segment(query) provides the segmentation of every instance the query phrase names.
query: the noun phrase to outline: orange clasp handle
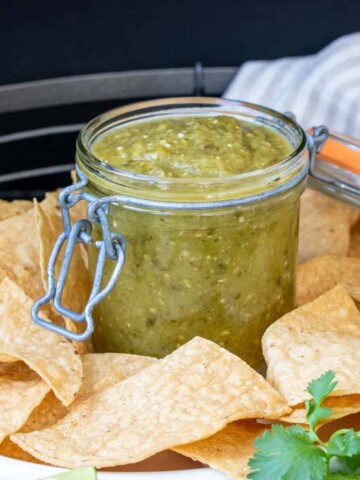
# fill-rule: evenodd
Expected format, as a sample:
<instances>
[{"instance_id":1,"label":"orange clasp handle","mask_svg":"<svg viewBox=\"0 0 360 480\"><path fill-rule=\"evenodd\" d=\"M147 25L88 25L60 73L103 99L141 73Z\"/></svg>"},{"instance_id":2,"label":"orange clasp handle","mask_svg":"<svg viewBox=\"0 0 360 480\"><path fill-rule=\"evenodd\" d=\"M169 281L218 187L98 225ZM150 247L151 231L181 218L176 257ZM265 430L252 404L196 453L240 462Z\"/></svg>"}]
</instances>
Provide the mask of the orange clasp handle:
<instances>
[{"instance_id":1,"label":"orange clasp handle","mask_svg":"<svg viewBox=\"0 0 360 480\"><path fill-rule=\"evenodd\" d=\"M317 155L317 158L321 160L337 166L341 168L349 171L358 175L360 175L360 140L350 136L339 134L334 132L330 132L329 136L321 150Z\"/></svg>"}]
</instances>

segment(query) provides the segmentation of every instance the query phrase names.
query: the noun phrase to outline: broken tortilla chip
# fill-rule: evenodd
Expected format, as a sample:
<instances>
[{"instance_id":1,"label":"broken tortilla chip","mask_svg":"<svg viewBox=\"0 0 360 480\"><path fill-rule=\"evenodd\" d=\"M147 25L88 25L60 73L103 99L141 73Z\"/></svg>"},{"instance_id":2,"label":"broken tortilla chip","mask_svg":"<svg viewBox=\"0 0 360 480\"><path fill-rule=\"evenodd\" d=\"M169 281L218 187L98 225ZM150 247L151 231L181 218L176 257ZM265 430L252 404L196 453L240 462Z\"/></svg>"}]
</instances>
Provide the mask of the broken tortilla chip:
<instances>
[{"instance_id":1,"label":"broken tortilla chip","mask_svg":"<svg viewBox=\"0 0 360 480\"><path fill-rule=\"evenodd\" d=\"M332 397L325 399L321 406L331 408L332 412L330 416L325 421L321 421L318 426L319 428L326 423L360 412L360 395L346 395L339 397ZM296 406L290 414L279 419L283 422L298 424L303 424L307 423L305 405L303 404L299 406Z\"/></svg>"},{"instance_id":2,"label":"broken tortilla chip","mask_svg":"<svg viewBox=\"0 0 360 480\"><path fill-rule=\"evenodd\" d=\"M290 406L295 406L312 397L307 391L308 383L330 369L335 372L338 385L331 395L335 396L350 395L360 393L360 313L343 286L339 285L310 303L306 304L287 314L270 326L265 333L262 340L264 356L268 367L267 374L267 380L287 401Z\"/></svg>"},{"instance_id":3,"label":"broken tortilla chip","mask_svg":"<svg viewBox=\"0 0 360 480\"><path fill-rule=\"evenodd\" d=\"M20 447L46 463L66 467L91 465L98 467L121 465L137 462L166 449L200 440L214 434L233 421L246 418L277 418L291 411L282 398L262 377L239 358L210 341L197 337L176 351L137 374L102 391L82 402L64 418L51 427L41 431L15 434L10 438Z\"/></svg>"},{"instance_id":4,"label":"broken tortilla chip","mask_svg":"<svg viewBox=\"0 0 360 480\"><path fill-rule=\"evenodd\" d=\"M40 376L44 379L64 405L70 405L80 387L82 378L82 365L80 357L71 343L62 337L38 326L31 320L30 313L33 302L16 284L6 277L0 284L1 295L0 300L0 353L23 361Z\"/></svg>"},{"instance_id":5,"label":"broken tortilla chip","mask_svg":"<svg viewBox=\"0 0 360 480\"><path fill-rule=\"evenodd\" d=\"M302 264L297 266L296 305L299 306L309 302L341 283L345 288L349 294L356 302L360 302L360 258L355 258L327 255L314 258Z\"/></svg>"},{"instance_id":6,"label":"broken tortilla chip","mask_svg":"<svg viewBox=\"0 0 360 480\"><path fill-rule=\"evenodd\" d=\"M350 244L350 231L352 226L356 223L359 218L360 212L356 209L323 194L313 190L307 189L301 198L299 236L299 245L298 262L302 263L314 257L329 254L345 256L348 252Z\"/></svg>"},{"instance_id":7,"label":"broken tortilla chip","mask_svg":"<svg viewBox=\"0 0 360 480\"><path fill-rule=\"evenodd\" d=\"M8 201L0 199L0 221L3 221L9 218L17 216L22 214L33 208L32 202L27 200L18 200Z\"/></svg>"},{"instance_id":8,"label":"broken tortilla chip","mask_svg":"<svg viewBox=\"0 0 360 480\"><path fill-rule=\"evenodd\" d=\"M39 261L39 244L36 233L34 211L31 209L25 213L0 222L0 268L27 293L27 295L34 299L40 298L44 293L43 285L41 281Z\"/></svg>"},{"instance_id":9,"label":"broken tortilla chip","mask_svg":"<svg viewBox=\"0 0 360 480\"><path fill-rule=\"evenodd\" d=\"M20 362L9 364L0 364L0 443L9 435L19 430L26 422L31 413L37 405L39 405L51 388L34 372L26 365Z\"/></svg>"},{"instance_id":10,"label":"broken tortilla chip","mask_svg":"<svg viewBox=\"0 0 360 480\"><path fill-rule=\"evenodd\" d=\"M253 420L234 422L228 425L221 431L210 437L200 441L172 449L176 452L207 465L214 469L224 473L230 478L236 480L246 480L248 475L251 471L248 462L255 452L254 443L256 438L262 435L265 430L270 427L260 424Z\"/></svg>"}]
</instances>

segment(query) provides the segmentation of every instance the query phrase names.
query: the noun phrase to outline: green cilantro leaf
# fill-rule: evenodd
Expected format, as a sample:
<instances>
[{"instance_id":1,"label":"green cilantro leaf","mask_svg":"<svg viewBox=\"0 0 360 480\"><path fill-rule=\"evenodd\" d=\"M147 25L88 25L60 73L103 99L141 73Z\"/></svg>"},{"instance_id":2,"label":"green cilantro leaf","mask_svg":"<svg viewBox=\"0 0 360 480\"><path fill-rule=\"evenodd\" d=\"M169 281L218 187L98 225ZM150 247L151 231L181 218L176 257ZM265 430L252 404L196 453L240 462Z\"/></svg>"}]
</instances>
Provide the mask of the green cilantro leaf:
<instances>
[{"instance_id":1,"label":"green cilantro leaf","mask_svg":"<svg viewBox=\"0 0 360 480\"><path fill-rule=\"evenodd\" d=\"M316 405L320 406L321 404L328 395L333 392L336 387L338 382L335 381L335 372L329 370L323 374L317 379L313 380L308 386L307 390L309 394L313 397L313 401L314 401Z\"/></svg>"},{"instance_id":2,"label":"green cilantro leaf","mask_svg":"<svg viewBox=\"0 0 360 480\"><path fill-rule=\"evenodd\" d=\"M351 429L346 429L335 432L327 443L323 442L318 436L316 430L318 423L331 415L331 409L322 406L323 401L336 387L335 375L334 371L328 371L310 383L307 390L313 398L309 401L305 401L306 409L306 417L311 430L307 430L300 426L285 427L280 425L273 425L271 429L264 432L262 436L256 439L255 444L256 452L249 461L251 472L247 478L253 480L345 480L360 480L360 434Z\"/></svg>"},{"instance_id":3,"label":"green cilantro leaf","mask_svg":"<svg viewBox=\"0 0 360 480\"><path fill-rule=\"evenodd\" d=\"M357 454L347 458L343 458L343 462L344 461L351 472L358 472L360 468L360 453Z\"/></svg>"},{"instance_id":4,"label":"green cilantro leaf","mask_svg":"<svg viewBox=\"0 0 360 480\"><path fill-rule=\"evenodd\" d=\"M353 456L351 457L331 457L329 461L329 472L333 474L342 474L346 475L353 474L359 474L360 472L359 465L360 467L360 456Z\"/></svg>"},{"instance_id":5,"label":"green cilantro leaf","mask_svg":"<svg viewBox=\"0 0 360 480\"><path fill-rule=\"evenodd\" d=\"M323 480L328 470L328 461L326 453L315 445L310 432L299 426L294 426L287 428L280 425L273 425L272 429L264 432L262 436L255 441L255 448L260 451L254 454L253 458L248 462L253 472L248 475L249 479L256 480L273 479L282 480Z\"/></svg>"},{"instance_id":6,"label":"green cilantro leaf","mask_svg":"<svg viewBox=\"0 0 360 480\"><path fill-rule=\"evenodd\" d=\"M313 380L309 385L307 390L313 397L313 399L309 401L305 401L307 420L311 429L315 441L319 441L321 443L316 434L316 428L319 422L327 418L331 415L331 409L321 406L322 403L327 396L333 391L337 384L335 380L335 373L332 371L327 371L317 379Z\"/></svg>"},{"instance_id":7,"label":"green cilantro leaf","mask_svg":"<svg viewBox=\"0 0 360 480\"><path fill-rule=\"evenodd\" d=\"M315 432L317 424L322 420L324 420L330 416L332 411L330 408L320 406L313 401L305 401L306 409L306 414L307 420L311 428L311 430Z\"/></svg>"},{"instance_id":8,"label":"green cilantro leaf","mask_svg":"<svg viewBox=\"0 0 360 480\"><path fill-rule=\"evenodd\" d=\"M328 474L325 478L324 476L324 480L360 480L360 475L354 474Z\"/></svg>"},{"instance_id":9,"label":"green cilantro leaf","mask_svg":"<svg viewBox=\"0 0 360 480\"><path fill-rule=\"evenodd\" d=\"M360 435L352 429L341 431L333 434L328 443L328 448L327 450L328 454L334 456L342 458L345 457L352 457L360 454Z\"/></svg>"}]
</instances>

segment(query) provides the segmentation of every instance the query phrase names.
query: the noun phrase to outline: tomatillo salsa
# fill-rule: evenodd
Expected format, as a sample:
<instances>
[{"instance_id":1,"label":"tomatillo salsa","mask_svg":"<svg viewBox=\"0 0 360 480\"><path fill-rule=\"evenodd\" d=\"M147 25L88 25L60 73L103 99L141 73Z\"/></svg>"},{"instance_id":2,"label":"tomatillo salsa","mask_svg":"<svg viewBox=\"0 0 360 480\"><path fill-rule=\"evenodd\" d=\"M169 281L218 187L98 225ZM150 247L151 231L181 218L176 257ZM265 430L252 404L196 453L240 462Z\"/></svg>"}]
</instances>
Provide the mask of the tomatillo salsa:
<instances>
[{"instance_id":1,"label":"tomatillo salsa","mask_svg":"<svg viewBox=\"0 0 360 480\"><path fill-rule=\"evenodd\" d=\"M244 122L229 116L206 117L182 117L135 123L124 128L119 128L99 138L93 146L92 151L98 158L115 167L144 175L167 177L221 177L261 169L278 162L289 154L292 149L288 141L278 133L269 128Z\"/></svg>"},{"instance_id":2,"label":"tomatillo salsa","mask_svg":"<svg viewBox=\"0 0 360 480\"><path fill-rule=\"evenodd\" d=\"M294 280L297 243L299 199L304 185L299 185L269 199L246 205L209 211L171 211L111 205L109 216L112 230L121 232L127 240L126 262L115 289L95 308L95 346L98 351L114 351L162 357L197 335L208 338L236 354L256 368L262 361L260 340L267 326L294 307ZM295 149L285 137L274 129L257 123L244 121L229 115L188 116L158 118L131 122L109 129L95 138L89 147L93 156L110 166L143 177L144 191L156 182L149 195L163 199L172 193L171 185L157 189L156 178L199 180L199 189L192 185L186 193L188 201L224 198L218 186L213 192L206 179L226 179L245 172L260 170L280 162ZM90 182L89 190L99 196L124 192L128 195L143 196L138 186L120 186L113 192L110 184L98 178ZM90 251L90 268L94 272L97 253L95 248ZM114 266L109 260L105 272L106 282ZM232 184L232 189L243 187L240 179ZM92 173L87 172L91 181Z\"/></svg>"}]
</instances>

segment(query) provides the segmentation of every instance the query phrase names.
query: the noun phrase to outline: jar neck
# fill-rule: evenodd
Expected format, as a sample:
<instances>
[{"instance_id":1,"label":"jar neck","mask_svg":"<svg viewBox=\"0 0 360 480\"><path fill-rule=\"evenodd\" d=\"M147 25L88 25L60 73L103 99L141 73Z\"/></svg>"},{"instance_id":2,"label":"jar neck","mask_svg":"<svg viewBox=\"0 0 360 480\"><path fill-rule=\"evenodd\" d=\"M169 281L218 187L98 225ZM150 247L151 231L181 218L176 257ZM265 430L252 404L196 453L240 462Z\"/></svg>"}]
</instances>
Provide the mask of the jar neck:
<instances>
[{"instance_id":1,"label":"jar neck","mask_svg":"<svg viewBox=\"0 0 360 480\"><path fill-rule=\"evenodd\" d=\"M144 102L124 107L105 113L88 124L81 132L77 141L76 161L79 167L89 180L89 186L100 195L127 195L144 199L177 202L204 202L262 196L263 198L291 188L302 180L306 175L308 167L308 156L305 133L297 124L287 117L275 111L247 103L208 98L181 98ZM292 153L286 158L267 168L230 176L211 178L177 178L151 177L117 169L99 160L92 154L91 145L98 136L111 129L136 121L157 118L171 117L184 114L189 115L199 114L204 115L227 115L273 128L285 137L293 147Z\"/></svg>"}]
</instances>

